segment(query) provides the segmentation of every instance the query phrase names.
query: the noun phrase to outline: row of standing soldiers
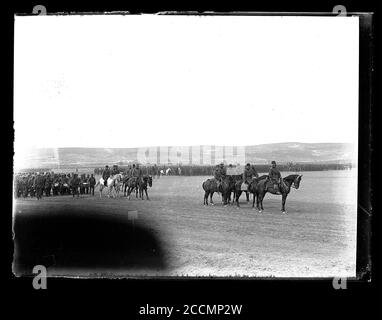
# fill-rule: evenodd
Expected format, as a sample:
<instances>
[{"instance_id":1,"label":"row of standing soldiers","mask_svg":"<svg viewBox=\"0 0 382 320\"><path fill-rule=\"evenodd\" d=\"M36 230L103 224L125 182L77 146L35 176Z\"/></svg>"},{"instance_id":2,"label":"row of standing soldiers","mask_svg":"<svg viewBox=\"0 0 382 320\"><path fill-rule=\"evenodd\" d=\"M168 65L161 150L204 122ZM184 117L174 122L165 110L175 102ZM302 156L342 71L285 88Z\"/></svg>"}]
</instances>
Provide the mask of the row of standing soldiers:
<instances>
[{"instance_id":1,"label":"row of standing soldiers","mask_svg":"<svg viewBox=\"0 0 382 320\"><path fill-rule=\"evenodd\" d=\"M281 182L281 174L277 167L276 162L272 160L271 165L268 173L268 177L269 181L273 184L273 187L277 190ZM254 164L247 163L245 167L242 175L243 183L249 185L253 178L258 178L259 176L255 168ZM215 167L214 173L214 177L219 183L224 179L227 174L227 170L223 162L219 165Z\"/></svg>"},{"instance_id":2,"label":"row of standing soldiers","mask_svg":"<svg viewBox=\"0 0 382 320\"><path fill-rule=\"evenodd\" d=\"M67 194L88 193L94 194L94 189L96 182L93 174L89 175L82 174L80 177L76 173L68 174L63 173L59 174L51 172L34 172L32 173L27 173L17 174L15 177L15 193L16 197L28 197L28 196L40 198L44 195L46 196Z\"/></svg>"}]
</instances>

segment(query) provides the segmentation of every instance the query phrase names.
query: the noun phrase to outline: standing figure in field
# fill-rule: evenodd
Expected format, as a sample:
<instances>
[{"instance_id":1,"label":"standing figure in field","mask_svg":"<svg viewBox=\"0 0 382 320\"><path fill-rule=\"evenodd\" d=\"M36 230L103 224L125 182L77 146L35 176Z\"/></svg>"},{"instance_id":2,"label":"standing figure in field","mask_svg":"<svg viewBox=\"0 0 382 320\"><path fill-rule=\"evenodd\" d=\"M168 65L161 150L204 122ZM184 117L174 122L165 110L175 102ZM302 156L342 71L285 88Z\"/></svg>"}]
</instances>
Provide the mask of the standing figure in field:
<instances>
[{"instance_id":1,"label":"standing figure in field","mask_svg":"<svg viewBox=\"0 0 382 320\"><path fill-rule=\"evenodd\" d=\"M70 182L70 184L72 192L73 198L74 198L76 194L78 199L79 196L79 192L80 182L81 182L79 176L78 178L78 174L73 174L73 176Z\"/></svg>"},{"instance_id":2,"label":"standing figure in field","mask_svg":"<svg viewBox=\"0 0 382 320\"><path fill-rule=\"evenodd\" d=\"M45 183L45 179L43 175L39 173L37 173L37 175L34 181L34 188L36 192L36 194L37 200L41 199L43 194L43 191Z\"/></svg>"},{"instance_id":3,"label":"standing figure in field","mask_svg":"<svg viewBox=\"0 0 382 320\"><path fill-rule=\"evenodd\" d=\"M102 177L104 181L104 186L107 186L107 181L110 176L111 176L111 172L108 165L106 165L104 170L102 174Z\"/></svg>"},{"instance_id":4,"label":"standing figure in field","mask_svg":"<svg viewBox=\"0 0 382 320\"><path fill-rule=\"evenodd\" d=\"M272 161L268 176L269 180L269 181L272 185L275 191L275 194L281 194L280 189L281 191L281 187L282 179L280 171L276 168L276 162L274 161Z\"/></svg>"},{"instance_id":5,"label":"standing figure in field","mask_svg":"<svg viewBox=\"0 0 382 320\"><path fill-rule=\"evenodd\" d=\"M52 183L52 179L49 173L47 173L45 180L44 190L47 197L49 197L51 194Z\"/></svg>"},{"instance_id":6,"label":"standing figure in field","mask_svg":"<svg viewBox=\"0 0 382 320\"><path fill-rule=\"evenodd\" d=\"M94 191L96 183L96 181L92 173L89 179L89 183L90 193L93 197L94 195Z\"/></svg>"},{"instance_id":7,"label":"standing figure in field","mask_svg":"<svg viewBox=\"0 0 382 320\"><path fill-rule=\"evenodd\" d=\"M89 194L89 181L90 177L88 173L85 179L85 194Z\"/></svg>"},{"instance_id":8,"label":"standing figure in field","mask_svg":"<svg viewBox=\"0 0 382 320\"><path fill-rule=\"evenodd\" d=\"M79 178L80 178L79 192L81 196L82 195L85 194L85 184L84 186L85 182L86 176L85 174L81 174Z\"/></svg>"},{"instance_id":9,"label":"standing figure in field","mask_svg":"<svg viewBox=\"0 0 382 320\"><path fill-rule=\"evenodd\" d=\"M66 195L70 194L70 182L69 184L70 179L70 175L68 175L64 174L62 178L61 188L60 189L60 193L61 195L65 194Z\"/></svg>"},{"instance_id":10,"label":"standing figure in field","mask_svg":"<svg viewBox=\"0 0 382 320\"><path fill-rule=\"evenodd\" d=\"M53 196L57 196L58 195L61 188L61 178L60 176L56 174L54 177L53 181L52 190Z\"/></svg>"}]
</instances>

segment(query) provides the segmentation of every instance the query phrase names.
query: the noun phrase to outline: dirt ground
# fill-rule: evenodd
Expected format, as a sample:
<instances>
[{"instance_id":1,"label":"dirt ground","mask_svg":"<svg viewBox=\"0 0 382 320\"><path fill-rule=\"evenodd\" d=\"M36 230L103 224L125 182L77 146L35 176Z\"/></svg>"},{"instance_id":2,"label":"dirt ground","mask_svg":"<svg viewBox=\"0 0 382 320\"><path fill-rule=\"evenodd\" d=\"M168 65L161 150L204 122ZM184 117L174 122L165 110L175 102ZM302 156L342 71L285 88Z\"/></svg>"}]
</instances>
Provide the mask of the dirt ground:
<instances>
[{"instance_id":1,"label":"dirt ground","mask_svg":"<svg viewBox=\"0 0 382 320\"><path fill-rule=\"evenodd\" d=\"M218 194L214 195L215 206L204 206L202 184L208 177L162 177L153 181L153 186L149 190L150 201L137 199L99 197L98 191L94 197L87 195L74 199L70 196L59 196L41 199L17 199L14 204L14 215L27 216L32 210L38 208L44 217L52 214L57 208L76 209L85 207L93 209L95 216L100 208L122 222L128 219L130 211L137 211L138 215L135 223L142 225L160 238L164 248L167 265L166 270L119 270L117 275L124 276L144 275L157 276L245 276L268 277L312 277L355 276L356 254L356 170L346 171L304 172L299 190L292 189L286 204L287 214L281 214L281 196L267 195L264 201L264 211L260 214L247 203L243 194L241 198L241 208L222 205ZM62 274L53 267L50 272L57 275ZM89 274L97 274L89 270Z\"/></svg>"}]
</instances>

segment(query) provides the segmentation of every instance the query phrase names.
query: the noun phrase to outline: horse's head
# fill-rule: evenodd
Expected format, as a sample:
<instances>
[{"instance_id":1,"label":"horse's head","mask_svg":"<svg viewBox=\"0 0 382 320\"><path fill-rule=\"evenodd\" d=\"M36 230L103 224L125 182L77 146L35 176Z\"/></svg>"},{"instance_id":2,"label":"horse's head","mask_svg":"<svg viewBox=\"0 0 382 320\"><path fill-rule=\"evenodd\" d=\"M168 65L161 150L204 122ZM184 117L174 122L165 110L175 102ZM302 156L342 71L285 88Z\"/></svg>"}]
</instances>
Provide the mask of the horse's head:
<instances>
[{"instance_id":1,"label":"horse's head","mask_svg":"<svg viewBox=\"0 0 382 320\"><path fill-rule=\"evenodd\" d=\"M303 175L296 175L295 180L294 178L293 185L292 185L295 189L299 189L300 183Z\"/></svg>"}]
</instances>

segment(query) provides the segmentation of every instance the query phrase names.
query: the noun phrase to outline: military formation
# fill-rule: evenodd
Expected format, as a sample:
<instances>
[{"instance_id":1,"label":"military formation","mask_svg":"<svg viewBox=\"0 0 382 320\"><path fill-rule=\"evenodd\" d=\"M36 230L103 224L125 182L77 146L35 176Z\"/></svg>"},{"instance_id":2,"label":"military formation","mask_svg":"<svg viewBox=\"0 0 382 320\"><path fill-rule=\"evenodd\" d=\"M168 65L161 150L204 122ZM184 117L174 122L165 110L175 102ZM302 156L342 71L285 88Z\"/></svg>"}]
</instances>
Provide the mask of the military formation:
<instances>
[{"instance_id":1,"label":"military formation","mask_svg":"<svg viewBox=\"0 0 382 320\"><path fill-rule=\"evenodd\" d=\"M95 178L93 174L87 174L69 173L69 174L49 172L32 172L28 173L20 173L15 176L15 197L20 198L35 197L40 200L44 196L48 197L60 195L69 195L78 196L81 194L85 194L94 195L94 190L96 183Z\"/></svg>"},{"instance_id":2,"label":"military formation","mask_svg":"<svg viewBox=\"0 0 382 320\"><path fill-rule=\"evenodd\" d=\"M15 180L15 196L18 198L35 197L40 200L43 195L47 197L61 195L72 195L73 197L81 195L89 195L94 196L94 191L96 184L96 180L93 174L85 174L71 173L67 174L63 173L45 172L33 172L31 173L21 173L16 175ZM137 179L137 181L141 181L144 176L152 173L157 174L158 168L156 165L151 168L144 167L143 171L139 164L132 164L122 172L119 171L117 165L111 168L107 165L102 170L96 169L94 173L101 173L105 186L107 183L108 178L116 174L121 173L127 179L133 177ZM246 190L247 187L251 182L253 178L258 178L259 176L254 164L247 163L242 174L238 177L243 181L242 190ZM268 180L273 186L275 190L279 190L282 179L280 171L277 168L276 162L272 160L268 175ZM222 183L227 174L227 167L223 162L215 167L213 174L218 186Z\"/></svg>"}]
</instances>

